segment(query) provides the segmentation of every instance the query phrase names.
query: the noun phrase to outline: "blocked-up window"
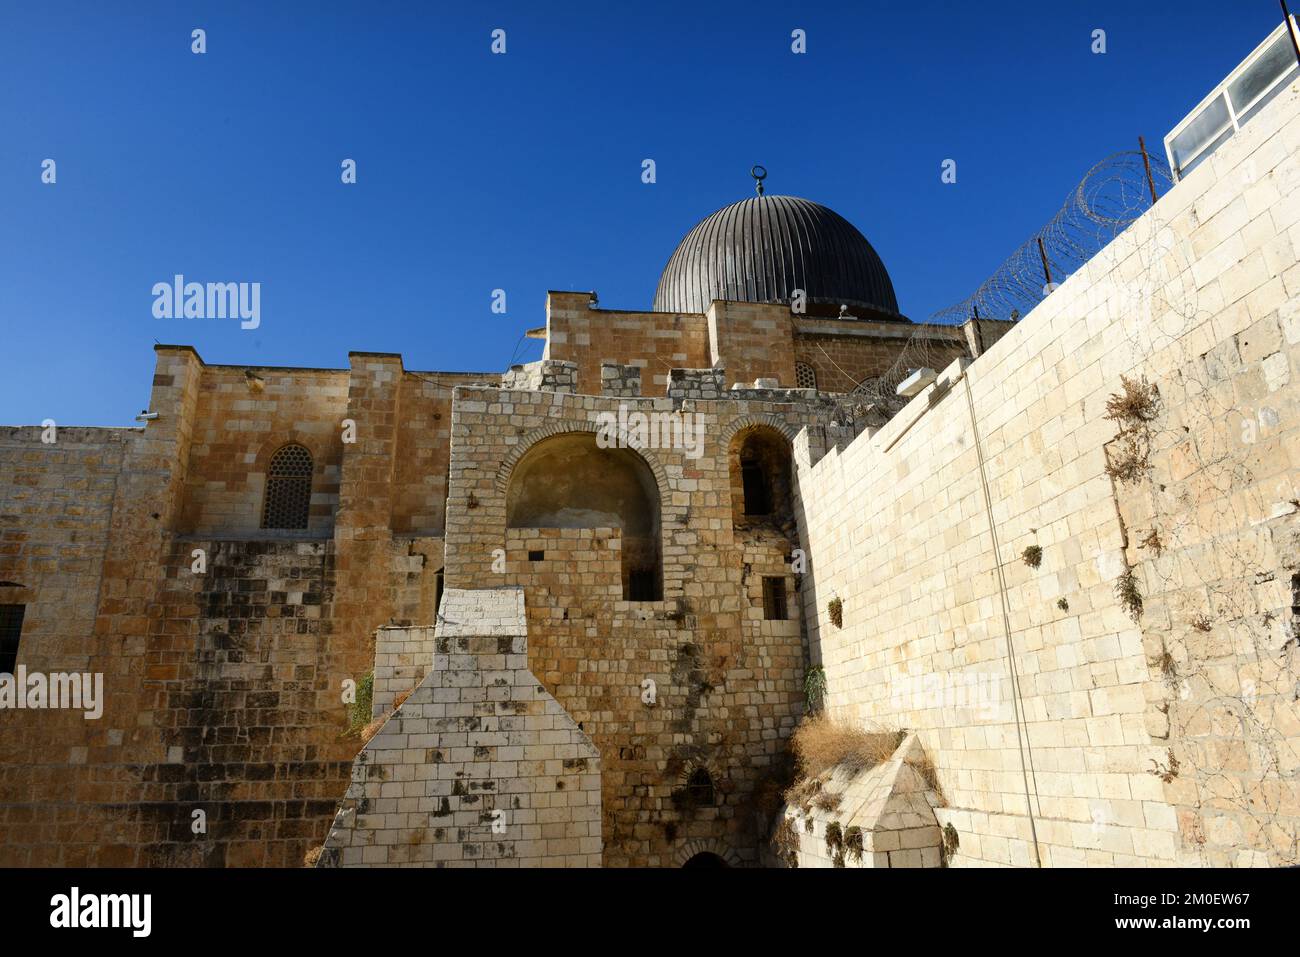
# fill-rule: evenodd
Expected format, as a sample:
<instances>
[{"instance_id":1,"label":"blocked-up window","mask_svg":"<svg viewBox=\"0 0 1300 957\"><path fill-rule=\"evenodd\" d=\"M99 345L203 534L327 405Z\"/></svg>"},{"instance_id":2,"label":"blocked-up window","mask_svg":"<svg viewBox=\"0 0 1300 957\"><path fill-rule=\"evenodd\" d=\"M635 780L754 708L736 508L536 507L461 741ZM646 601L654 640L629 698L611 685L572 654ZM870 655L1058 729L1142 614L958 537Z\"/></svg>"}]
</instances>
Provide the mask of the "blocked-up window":
<instances>
[{"instance_id":1,"label":"blocked-up window","mask_svg":"<svg viewBox=\"0 0 1300 957\"><path fill-rule=\"evenodd\" d=\"M25 613L25 604L0 604L0 673L15 674L17 655L22 625Z\"/></svg>"},{"instance_id":2,"label":"blocked-up window","mask_svg":"<svg viewBox=\"0 0 1300 957\"><path fill-rule=\"evenodd\" d=\"M261 527L271 529L306 529L309 521L313 462L310 452L300 445L290 444L282 447L273 455L268 472Z\"/></svg>"},{"instance_id":3,"label":"blocked-up window","mask_svg":"<svg viewBox=\"0 0 1300 957\"><path fill-rule=\"evenodd\" d=\"M817 388L815 371L812 366L806 363L799 362L795 364L796 386L801 389L815 389Z\"/></svg>"},{"instance_id":4,"label":"blocked-up window","mask_svg":"<svg viewBox=\"0 0 1300 957\"><path fill-rule=\"evenodd\" d=\"M787 604L786 585L784 577L777 576L763 577L763 594L764 616L765 620L787 620Z\"/></svg>"}]
</instances>

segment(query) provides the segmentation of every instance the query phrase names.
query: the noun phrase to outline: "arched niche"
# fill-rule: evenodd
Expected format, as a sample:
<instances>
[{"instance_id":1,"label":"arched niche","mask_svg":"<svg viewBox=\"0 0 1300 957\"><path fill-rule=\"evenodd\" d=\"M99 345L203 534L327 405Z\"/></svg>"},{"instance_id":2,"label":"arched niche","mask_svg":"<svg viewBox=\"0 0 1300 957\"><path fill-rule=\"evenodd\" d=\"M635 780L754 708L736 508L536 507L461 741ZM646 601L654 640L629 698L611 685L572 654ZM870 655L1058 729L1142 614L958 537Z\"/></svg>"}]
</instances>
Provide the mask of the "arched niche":
<instances>
[{"instance_id":1,"label":"arched niche","mask_svg":"<svg viewBox=\"0 0 1300 957\"><path fill-rule=\"evenodd\" d=\"M739 429L729 443L729 460L734 524L739 527L760 524L784 528L793 523L793 494L790 444L786 436L774 428L762 424Z\"/></svg>"},{"instance_id":2,"label":"arched niche","mask_svg":"<svg viewBox=\"0 0 1300 957\"><path fill-rule=\"evenodd\" d=\"M600 448L595 432L575 432L556 435L539 441L522 456L512 470L506 493L507 528L619 528L622 535L622 582L624 599L638 601L659 600L662 596L662 574L660 492L652 470L636 452L625 448Z\"/></svg>"}]
</instances>

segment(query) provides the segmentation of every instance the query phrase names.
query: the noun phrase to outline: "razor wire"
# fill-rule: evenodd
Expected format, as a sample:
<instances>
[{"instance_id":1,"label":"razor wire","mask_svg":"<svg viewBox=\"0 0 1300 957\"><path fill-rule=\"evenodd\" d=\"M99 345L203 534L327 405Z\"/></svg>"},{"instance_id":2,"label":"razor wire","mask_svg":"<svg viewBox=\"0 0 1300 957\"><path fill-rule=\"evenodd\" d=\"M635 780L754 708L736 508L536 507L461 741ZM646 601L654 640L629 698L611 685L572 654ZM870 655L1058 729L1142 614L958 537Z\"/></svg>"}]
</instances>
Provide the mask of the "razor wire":
<instances>
[{"instance_id":1,"label":"razor wire","mask_svg":"<svg viewBox=\"0 0 1300 957\"><path fill-rule=\"evenodd\" d=\"M892 415L908 400L895 394L897 385L916 369L934 367L938 357L945 366L952 357L952 346L942 347L944 341L962 344L951 338L951 331L972 319L1016 322L1031 311L1057 287L1153 206L1153 192L1158 198L1175 183L1167 163L1142 149L1111 154L1091 167L1050 221L1022 244L968 298L934 313L927 322L918 324L891 367L882 374L862 380L842 398L848 415L855 418L873 407L878 414Z\"/></svg>"}]
</instances>

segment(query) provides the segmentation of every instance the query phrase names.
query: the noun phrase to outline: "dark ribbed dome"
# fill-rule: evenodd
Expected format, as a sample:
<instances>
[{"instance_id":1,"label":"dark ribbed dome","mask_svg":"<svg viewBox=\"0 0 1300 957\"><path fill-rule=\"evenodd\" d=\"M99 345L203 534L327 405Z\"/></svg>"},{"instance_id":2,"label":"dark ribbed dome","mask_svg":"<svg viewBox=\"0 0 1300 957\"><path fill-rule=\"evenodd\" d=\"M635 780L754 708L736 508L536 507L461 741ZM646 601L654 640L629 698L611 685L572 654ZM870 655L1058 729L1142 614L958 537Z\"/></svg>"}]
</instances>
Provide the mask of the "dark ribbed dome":
<instances>
[{"instance_id":1,"label":"dark ribbed dome","mask_svg":"<svg viewBox=\"0 0 1300 957\"><path fill-rule=\"evenodd\" d=\"M898 314L897 302L892 283L879 256L858 229L831 209L795 196L762 195L729 205L704 219L687 234L670 258L658 284L653 307L655 311L703 313L714 299L753 302L791 302L791 290L804 289L808 302L836 306L843 304L875 312Z\"/></svg>"}]
</instances>

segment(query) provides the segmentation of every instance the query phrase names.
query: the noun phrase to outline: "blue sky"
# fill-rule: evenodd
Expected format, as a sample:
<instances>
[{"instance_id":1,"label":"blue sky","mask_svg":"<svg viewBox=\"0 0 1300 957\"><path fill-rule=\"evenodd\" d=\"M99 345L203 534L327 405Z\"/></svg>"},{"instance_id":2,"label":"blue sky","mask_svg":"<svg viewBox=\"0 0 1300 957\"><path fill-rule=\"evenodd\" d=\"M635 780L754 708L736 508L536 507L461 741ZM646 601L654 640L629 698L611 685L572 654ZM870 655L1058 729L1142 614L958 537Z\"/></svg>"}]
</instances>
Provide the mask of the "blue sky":
<instances>
[{"instance_id":1,"label":"blue sky","mask_svg":"<svg viewBox=\"0 0 1300 957\"><path fill-rule=\"evenodd\" d=\"M0 3L0 313L3 325L0 424L125 425L147 403L155 341L193 344L208 363L346 367L348 350L401 352L409 369L496 371L539 354L540 342L518 343L525 328L543 325L546 289L597 289L604 308L648 309L659 273L680 237L713 209L752 194L749 166L766 165L768 192L796 194L831 206L859 227L885 259L903 311L917 321L966 296L1049 217L1092 163L1145 137L1157 150L1164 134L1281 20L1275 0L950 3L466 3ZM152 287L179 272L189 280L261 282L261 327L242 331L237 321L154 318ZM357 160L358 183L340 183L342 159ZM507 54L490 53L492 29L506 29ZM790 52L792 29L807 31L807 54ZM958 183L940 183L940 164L957 160ZM191 30L207 30L207 53L191 53ZM507 290L507 314L490 311L494 288ZM1106 30L1107 53L1090 52L1092 30ZM655 159L657 183L641 183L642 159ZM57 183L41 183L41 162L57 161Z\"/></svg>"}]
</instances>

